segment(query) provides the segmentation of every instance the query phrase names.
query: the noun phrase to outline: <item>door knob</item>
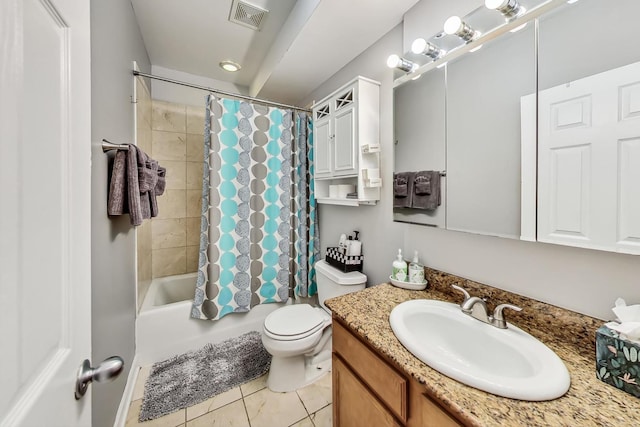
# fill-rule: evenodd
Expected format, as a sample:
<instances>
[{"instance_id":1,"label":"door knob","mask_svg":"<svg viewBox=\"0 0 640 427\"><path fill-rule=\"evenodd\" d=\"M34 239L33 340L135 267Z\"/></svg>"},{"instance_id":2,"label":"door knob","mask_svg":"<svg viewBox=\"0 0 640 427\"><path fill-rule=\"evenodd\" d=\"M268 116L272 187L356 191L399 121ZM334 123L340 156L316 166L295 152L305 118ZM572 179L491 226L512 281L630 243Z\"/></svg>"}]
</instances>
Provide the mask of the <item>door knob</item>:
<instances>
[{"instance_id":1,"label":"door knob","mask_svg":"<svg viewBox=\"0 0 640 427\"><path fill-rule=\"evenodd\" d=\"M106 359L95 368L91 367L91 362L87 359L85 359L79 368L76 383L75 397L77 401L84 396L88 388L88 386L92 381L101 382L109 382L115 380L122 371L124 366L124 362L122 358L118 356L113 356Z\"/></svg>"}]
</instances>

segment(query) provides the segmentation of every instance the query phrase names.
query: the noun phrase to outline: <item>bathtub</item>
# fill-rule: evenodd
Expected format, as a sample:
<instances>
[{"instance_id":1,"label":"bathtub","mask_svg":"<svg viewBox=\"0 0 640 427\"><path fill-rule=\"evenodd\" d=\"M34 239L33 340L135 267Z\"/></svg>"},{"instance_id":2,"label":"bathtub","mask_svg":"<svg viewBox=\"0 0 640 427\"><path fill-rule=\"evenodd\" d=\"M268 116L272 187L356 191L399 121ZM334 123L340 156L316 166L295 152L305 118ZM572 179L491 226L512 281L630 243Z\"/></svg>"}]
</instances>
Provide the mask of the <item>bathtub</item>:
<instances>
[{"instance_id":1,"label":"bathtub","mask_svg":"<svg viewBox=\"0 0 640 427\"><path fill-rule=\"evenodd\" d=\"M246 313L230 314L217 321L194 319L190 317L192 302L195 293L196 273L187 274L153 279L141 306L136 322L136 357L140 366L145 366L194 349L198 349L208 343L215 343L252 331L261 331L264 319L270 313L283 305L283 303L261 304Z\"/></svg>"}]
</instances>

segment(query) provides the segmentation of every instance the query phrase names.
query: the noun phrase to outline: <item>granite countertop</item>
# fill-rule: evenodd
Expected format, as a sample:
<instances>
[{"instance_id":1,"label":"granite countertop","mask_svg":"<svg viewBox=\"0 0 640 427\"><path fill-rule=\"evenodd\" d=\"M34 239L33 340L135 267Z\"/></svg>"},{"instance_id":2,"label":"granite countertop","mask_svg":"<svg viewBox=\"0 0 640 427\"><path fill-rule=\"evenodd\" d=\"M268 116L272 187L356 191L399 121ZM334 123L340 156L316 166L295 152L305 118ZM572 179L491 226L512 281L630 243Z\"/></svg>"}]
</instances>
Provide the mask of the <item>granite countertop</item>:
<instances>
[{"instance_id":1,"label":"granite countertop","mask_svg":"<svg viewBox=\"0 0 640 427\"><path fill-rule=\"evenodd\" d=\"M426 269L430 287L423 291L411 291L384 284L328 300L326 303L336 317L356 334L399 368L425 386L427 393L467 426L640 426L640 400L597 379L595 372L595 330L605 322L547 304L434 270ZM507 320L544 342L563 360L571 375L571 387L565 395L552 401L540 402L519 401L490 394L455 381L429 367L406 350L393 334L388 320L391 310L400 303L413 299L435 299L460 303L463 296L449 287L453 282L464 287L473 295L486 297L490 308L499 303L512 303L524 308L520 313L509 311Z\"/></svg>"}]
</instances>

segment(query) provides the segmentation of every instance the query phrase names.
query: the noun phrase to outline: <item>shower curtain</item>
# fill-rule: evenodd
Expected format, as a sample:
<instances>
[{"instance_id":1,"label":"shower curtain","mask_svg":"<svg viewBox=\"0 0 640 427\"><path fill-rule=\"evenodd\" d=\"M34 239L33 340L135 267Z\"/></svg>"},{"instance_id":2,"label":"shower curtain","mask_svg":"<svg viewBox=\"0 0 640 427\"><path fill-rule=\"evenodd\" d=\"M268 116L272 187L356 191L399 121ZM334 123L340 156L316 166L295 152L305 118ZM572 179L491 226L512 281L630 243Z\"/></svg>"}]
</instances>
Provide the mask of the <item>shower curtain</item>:
<instances>
[{"instance_id":1,"label":"shower curtain","mask_svg":"<svg viewBox=\"0 0 640 427\"><path fill-rule=\"evenodd\" d=\"M310 118L305 114L294 114L290 111L242 101L220 98L210 95L207 99L207 108L205 118L205 146L199 264L194 302L191 315L195 318L216 320L229 313L248 311L257 304L286 301L292 288L301 296L312 296L316 289L313 265L318 255L317 222L312 180L312 135Z\"/></svg>"}]
</instances>

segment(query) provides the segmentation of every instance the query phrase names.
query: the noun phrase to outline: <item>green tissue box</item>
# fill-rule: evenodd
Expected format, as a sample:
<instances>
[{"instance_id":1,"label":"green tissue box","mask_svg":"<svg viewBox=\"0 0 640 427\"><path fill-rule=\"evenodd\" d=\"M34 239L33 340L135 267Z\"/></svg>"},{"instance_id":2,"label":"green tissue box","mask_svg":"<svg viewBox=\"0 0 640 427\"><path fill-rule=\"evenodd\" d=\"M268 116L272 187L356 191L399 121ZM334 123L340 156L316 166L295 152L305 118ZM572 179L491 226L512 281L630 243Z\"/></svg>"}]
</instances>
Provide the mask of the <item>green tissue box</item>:
<instances>
[{"instance_id":1,"label":"green tissue box","mask_svg":"<svg viewBox=\"0 0 640 427\"><path fill-rule=\"evenodd\" d=\"M604 382L628 393L636 397L640 397L640 345L621 338L619 336L618 332L610 329L606 326L601 326L596 332L596 374L598 378Z\"/></svg>"}]
</instances>

